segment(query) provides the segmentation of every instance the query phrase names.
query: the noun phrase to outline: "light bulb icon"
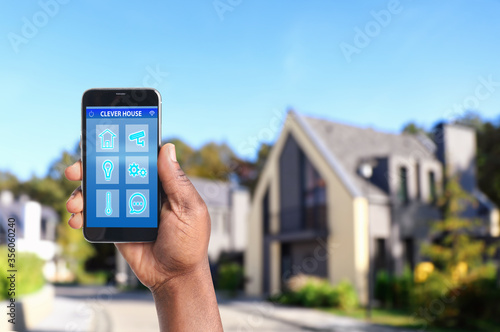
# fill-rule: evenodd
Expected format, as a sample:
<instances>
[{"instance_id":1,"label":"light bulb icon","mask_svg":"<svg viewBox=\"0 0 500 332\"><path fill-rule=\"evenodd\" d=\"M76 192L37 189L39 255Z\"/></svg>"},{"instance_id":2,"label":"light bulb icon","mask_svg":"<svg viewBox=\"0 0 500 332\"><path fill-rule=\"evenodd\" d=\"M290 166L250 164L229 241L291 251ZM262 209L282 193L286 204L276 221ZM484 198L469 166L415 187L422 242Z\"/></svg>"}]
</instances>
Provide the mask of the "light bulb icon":
<instances>
[{"instance_id":1,"label":"light bulb icon","mask_svg":"<svg viewBox=\"0 0 500 332\"><path fill-rule=\"evenodd\" d=\"M111 181L111 175L114 167L113 163L109 160L105 160L102 165L103 171L104 171L105 181Z\"/></svg>"}]
</instances>

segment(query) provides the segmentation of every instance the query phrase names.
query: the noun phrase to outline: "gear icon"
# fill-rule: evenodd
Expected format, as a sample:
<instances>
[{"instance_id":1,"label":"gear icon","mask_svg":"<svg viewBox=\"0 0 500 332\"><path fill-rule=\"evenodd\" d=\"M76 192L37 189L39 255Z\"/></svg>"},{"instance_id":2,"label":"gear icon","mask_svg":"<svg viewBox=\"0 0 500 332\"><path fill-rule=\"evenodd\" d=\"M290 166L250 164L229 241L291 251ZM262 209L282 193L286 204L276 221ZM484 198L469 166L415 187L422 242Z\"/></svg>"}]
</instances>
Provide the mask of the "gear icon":
<instances>
[{"instance_id":1,"label":"gear icon","mask_svg":"<svg viewBox=\"0 0 500 332\"><path fill-rule=\"evenodd\" d=\"M146 169L144 168L143 168L139 170L139 175L142 177L146 177L147 173Z\"/></svg>"},{"instance_id":2,"label":"gear icon","mask_svg":"<svg viewBox=\"0 0 500 332\"><path fill-rule=\"evenodd\" d=\"M139 170L139 165L135 164L137 163L131 163L128 170L130 175L130 176L135 177L139 174L140 168ZM143 169L140 171L144 170L145 172L145 169Z\"/></svg>"}]
</instances>

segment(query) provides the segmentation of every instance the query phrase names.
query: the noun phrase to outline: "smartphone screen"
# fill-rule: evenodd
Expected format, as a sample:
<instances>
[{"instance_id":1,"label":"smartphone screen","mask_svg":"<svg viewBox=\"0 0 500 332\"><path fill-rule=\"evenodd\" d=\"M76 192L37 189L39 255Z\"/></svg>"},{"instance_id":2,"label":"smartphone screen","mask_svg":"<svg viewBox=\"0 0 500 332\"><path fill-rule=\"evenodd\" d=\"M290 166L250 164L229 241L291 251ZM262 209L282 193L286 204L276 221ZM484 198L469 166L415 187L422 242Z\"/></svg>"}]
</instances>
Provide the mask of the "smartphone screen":
<instances>
[{"instance_id":1,"label":"smartphone screen","mask_svg":"<svg viewBox=\"0 0 500 332\"><path fill-rule=\"evenodd\" d=\"M89 241L113 242L151 241L156 233L147 230L156 230L158 226L159 204L159 191L157 165L159 142L159 105L96 106L92 101L82 107L85 115L84 170L84 234Z\"/></svg>"}]
</instances>

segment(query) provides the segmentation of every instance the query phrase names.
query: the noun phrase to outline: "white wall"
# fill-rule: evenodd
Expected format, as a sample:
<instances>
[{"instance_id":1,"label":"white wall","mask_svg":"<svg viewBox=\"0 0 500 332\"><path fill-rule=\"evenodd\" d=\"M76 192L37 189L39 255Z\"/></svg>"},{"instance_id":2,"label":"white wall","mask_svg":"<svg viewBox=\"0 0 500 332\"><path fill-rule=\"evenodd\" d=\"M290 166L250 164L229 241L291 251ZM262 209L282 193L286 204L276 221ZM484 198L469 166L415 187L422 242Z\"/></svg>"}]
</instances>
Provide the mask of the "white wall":
<instances>
[{"instance_id":1,"label":"white wall","mask_svg":"<svg viewBox=\"0 0 500 332\"><path fill-rule=\"evenodd\" d=\"M250 193L246 190L235 190L232 194L232 207L231 211L232 219L232 249L238 251L242 251L246 248L247 242L247 223L250 207Z\"/></svg>"}]
</instances>

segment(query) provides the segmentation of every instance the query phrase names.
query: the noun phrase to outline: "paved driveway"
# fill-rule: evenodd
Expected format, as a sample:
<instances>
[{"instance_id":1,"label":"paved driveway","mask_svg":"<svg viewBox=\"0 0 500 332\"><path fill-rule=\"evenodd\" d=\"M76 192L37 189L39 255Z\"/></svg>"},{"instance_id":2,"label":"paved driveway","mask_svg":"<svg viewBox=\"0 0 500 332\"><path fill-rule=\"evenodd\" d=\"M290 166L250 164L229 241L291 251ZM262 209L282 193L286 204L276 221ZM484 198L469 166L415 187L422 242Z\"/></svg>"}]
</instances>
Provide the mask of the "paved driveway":
<instances>
[{"instance_id":1,"label":"paved driveway","mask_svg":"<svg viewBox=\"0 0 500 332\"><path fill-rule=\"evenodd\" d=\"M54 313L40 324L34 331L41 332L47 331L56 332L70 331L75 332L131 332L139 331L144 332L159 331L155 306L150 292L130 292L122 293L111 287L57 287ZM405 330L371 325L357 320L332 315L312 309L294 308L273 305L263 301L241 300L229 301L220 299L219 306L225 332L270 331L316 331L355 332L400 332Z\"/></svg>"}]
</instances>

